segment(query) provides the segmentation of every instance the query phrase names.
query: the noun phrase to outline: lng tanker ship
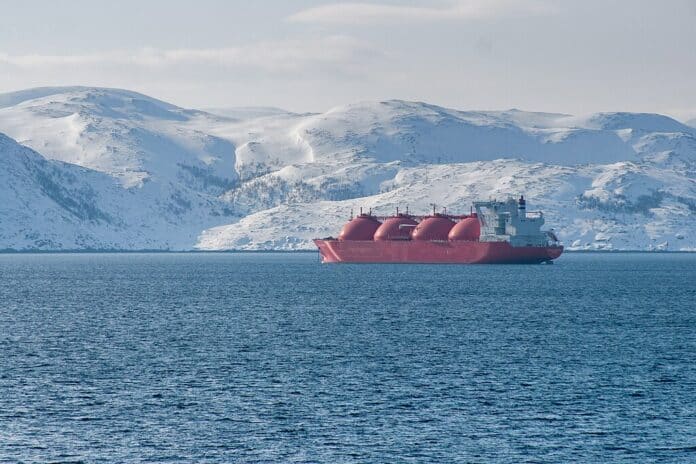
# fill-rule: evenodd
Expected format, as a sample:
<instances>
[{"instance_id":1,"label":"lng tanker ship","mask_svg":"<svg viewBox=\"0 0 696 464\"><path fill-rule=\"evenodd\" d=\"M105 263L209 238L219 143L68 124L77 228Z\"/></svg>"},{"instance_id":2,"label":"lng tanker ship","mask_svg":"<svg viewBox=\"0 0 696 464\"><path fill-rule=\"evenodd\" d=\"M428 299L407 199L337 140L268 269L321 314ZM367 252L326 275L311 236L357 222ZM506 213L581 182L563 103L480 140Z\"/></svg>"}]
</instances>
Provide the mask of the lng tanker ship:
<instances>
[{"instance_id":1,"label":"lng tanker ship","mask_svg":"<svg viewBox=\"0 0 696 464\"><path fill-rule=\"evenodd\" d=\"M362 213L350 220L342 229L338 238L314 239L324 263L350 262L379 263L535 263L550 262L560 256L563 250L553 232L540 230L545 220L542 212L526 212L526 200L521 196L518 201L512 198L505 201L478 201L473 204L474 211L467 215L432 214L427 216L416 216L406 213L388 217L380 217Z\"/></svg>"}]
</instances>

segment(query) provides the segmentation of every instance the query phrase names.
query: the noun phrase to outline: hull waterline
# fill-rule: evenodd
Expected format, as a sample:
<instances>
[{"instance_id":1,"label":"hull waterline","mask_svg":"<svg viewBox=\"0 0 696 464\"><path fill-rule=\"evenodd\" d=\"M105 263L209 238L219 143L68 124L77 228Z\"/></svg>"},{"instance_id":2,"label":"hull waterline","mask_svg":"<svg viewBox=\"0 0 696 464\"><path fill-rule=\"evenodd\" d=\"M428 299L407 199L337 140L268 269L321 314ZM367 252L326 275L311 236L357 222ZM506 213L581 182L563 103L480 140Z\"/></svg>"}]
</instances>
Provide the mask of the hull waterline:
<instances>
[{"instance_id":1,"label":"hull waterline","mask_svg":"<svg viewBox=\"0 0 696 464\"><path fill-rule=\"evenodd\" d=\"M317 239L313 241L319 249L323 263L403 263L498 264L508 263L513 264L529 264L549 262L559 257L563 250L563 246L537 246L513 247L507 242L449 241L418 241L404 240L382 241L348 241Z\"/></svg>"}]
</instances>

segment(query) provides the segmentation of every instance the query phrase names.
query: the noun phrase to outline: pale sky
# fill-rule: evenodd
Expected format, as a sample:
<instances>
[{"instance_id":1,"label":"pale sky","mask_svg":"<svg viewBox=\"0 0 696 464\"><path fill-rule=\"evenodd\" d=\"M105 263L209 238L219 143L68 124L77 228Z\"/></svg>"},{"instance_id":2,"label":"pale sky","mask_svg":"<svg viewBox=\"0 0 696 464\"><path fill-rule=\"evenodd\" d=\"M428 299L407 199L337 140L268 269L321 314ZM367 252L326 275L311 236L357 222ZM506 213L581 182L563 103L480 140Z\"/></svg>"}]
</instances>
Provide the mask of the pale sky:
<instances>
[{"instance_id":1,"label":"pale sky","mask_svg":"<svg viewBox=\"0 0 696 464\"><path fill-rule=\"evenodd\" d=\"M696 0L635 1L603 0L564 1L556 0L393 0L354 2L305 0L231 1L122 0L118 1L74 0L64 2L28 0L3 3L0 21L0 93L37 86L80 85L117 87L138 91L186 107L274 106L296 111L324 111L337 105L364 100L406 99L422 101L460 109L519 109L580 114L598 111L637 111L666 113L681 119L696 117Z\"/></svg>"}]
</instances>

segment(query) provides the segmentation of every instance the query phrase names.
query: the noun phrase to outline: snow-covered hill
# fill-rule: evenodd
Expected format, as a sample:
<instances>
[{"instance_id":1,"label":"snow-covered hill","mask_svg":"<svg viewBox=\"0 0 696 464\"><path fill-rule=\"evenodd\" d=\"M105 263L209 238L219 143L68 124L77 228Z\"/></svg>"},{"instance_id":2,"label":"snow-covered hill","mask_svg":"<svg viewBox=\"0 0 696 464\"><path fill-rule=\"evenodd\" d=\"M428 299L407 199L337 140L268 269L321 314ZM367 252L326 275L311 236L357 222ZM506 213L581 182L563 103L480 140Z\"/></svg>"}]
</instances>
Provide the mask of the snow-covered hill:
<instances>
[{"instance_id":1,"label":"snow-covered hill","mask_svg":"<svg viewBox=\"0 0 696 464\"><path fill-rule=\"evenodd\" d=\"M399 206L425 212L433 202L452 211L467 211L472 200L525 193L533 206L545 210L549 225L571 249L696 249L696 129L657 114L605 113L582 116L514 111L458 111L422 103L398 101L366 102L340 107L321 114L296 114L271 108L220 109L217 114L185 109L136 93L122 90L74 87L29 90L0 96L0 130L33 150L21 146L6 137L0 148L3 181L12 187L1 190L3 203L11 206L0 218L0 248L56 248L293 249L312 248L310 238L335 234L352 209L362 206L387 215ZM80 212L90 204L97 216L75 214L62 198L81 200ZM61 198L47 194L41 183L47 178L64 191Z\"/></svg>"},{"instance_id":2,"label":"snow-covered hill","mask_svg":"<svg viewBox=\"0 0 696 464\"><path fill-rule=\"evenodd\" d=\"M182 109L161 101L130 91L108 89L74 87L70 88L43 88L0 95L0 130L22 143L38 151L48 158L75 164L106 173L116 178L126 187L142 186L144 182L154 177L171 181L183 177L200 184L202 188L214 187L224 190L233 188L238 179L235 170L234 146L228 141L187 127L188 121L207 116L203 113Z\"/></svg>"},{"instance_id":3,"label":"snow-covered hill","mask_svg":"<svg viewBox=\"0 0 696 464\"><path fill-rule=\"evenodd\" d=\"M217 225L226 214L229 221L233 217L226 204L212 195L208 195L180 186L152 181L138 188L126 189L114 178L101 172L55 160L48 160L30 148L21 145L0 133L0 237L0 249L76 250L81 249L186 249L196 242L202 224Z\"/></svg>"},{"instance_id":4,"label":"snow-covered hill","mask_svg":"<svg viewBox=\"0 0 696 464\"><path fill-rule=\"evenodd\" d=\"M198 112L184 110L137 93L119 90L74 87L70 88L42 88L0 95L0 130L19 142L4 136L0 152L5 180L0 207L27 206L1 214L0 248L79 249L83 248L148 249L188 249L195 243L202 228L237 219L234 213L220 196L238 185L234 156L235 148L231 142L185 127L187 121L205 116ZM49 213L33 208L38 205L49 204L54 201ZM73 196L75 201L82 199L79 208L69 205ZM87 208L99 213L91 215L78 212ZM43 201L27 200L43 195Z\"/></svg>"}]
</instances>

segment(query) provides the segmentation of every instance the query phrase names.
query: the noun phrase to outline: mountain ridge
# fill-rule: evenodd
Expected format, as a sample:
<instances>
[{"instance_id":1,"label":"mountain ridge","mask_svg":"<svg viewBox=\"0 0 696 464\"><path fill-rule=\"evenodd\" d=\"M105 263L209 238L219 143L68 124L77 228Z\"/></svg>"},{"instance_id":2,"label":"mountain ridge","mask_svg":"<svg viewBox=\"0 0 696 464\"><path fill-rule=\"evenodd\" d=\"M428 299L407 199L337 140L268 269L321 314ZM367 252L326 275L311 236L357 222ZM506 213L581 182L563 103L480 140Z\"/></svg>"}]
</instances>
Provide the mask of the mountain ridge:
<instances>
[{"instance_id":1,"label":"mountain ridge","mask_svg":"<svg viewBox=\"0 0 696 464\"><path fill-rule=\"evenodd\" d=\"M410 205L412 210L429 211L432 201L451 211L466 210L475 199L523 193L547 212L547 220L567 246L574 249L696 249L694 214L696 210L696 130L666 116L647 113L597 113L583 116L523 111L463 111L420 102L393 100L342 105L320 114L299 114L276 109L240 111L233 117L184 108L131 91L89 87L37 88L0 95L0 130L47 161L86 169L70 173L92 189L107 189L94 202L96 208L118 219L119 226L93 224L93 218L76 219L76 226L48 242L30 239L51 230L57 214L4 222L0 248L66 249L81 228L90 232L89 248L128 249L310 249L312 237L336 234L351 207L366 206L388 214L398 206ZM35 192L41 182L2 193L14 202L25 191ZM29 239L16 241L23 231Z\"/></svg>"}]
</instances>

